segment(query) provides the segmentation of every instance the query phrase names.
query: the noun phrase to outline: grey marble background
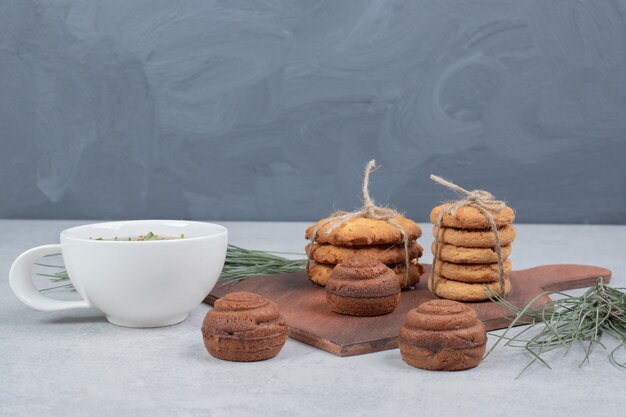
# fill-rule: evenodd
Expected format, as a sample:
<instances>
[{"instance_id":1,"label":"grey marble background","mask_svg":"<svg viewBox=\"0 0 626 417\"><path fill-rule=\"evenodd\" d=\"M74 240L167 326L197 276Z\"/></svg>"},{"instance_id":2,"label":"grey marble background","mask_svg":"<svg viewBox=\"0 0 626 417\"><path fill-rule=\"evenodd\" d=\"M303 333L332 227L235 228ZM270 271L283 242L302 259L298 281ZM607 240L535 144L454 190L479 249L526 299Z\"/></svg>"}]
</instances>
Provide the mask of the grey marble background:
<instances>
[{"instance_id":1,"label":"grey marble background","mask_svg":"<svg viewBox=\"0 0 626 417\"><path fill-rule=\"evenodd\" d=\"M372 179L372 193L379 202L389 202L417 220L425 220L432 205L453 195L427 180L430 172L445 176L468 188L486 188L516 207L520 222L626 223L626 0L527 0L271 1L73 0L57 1L1 0L0 13L0 217L67 218L170 218L307 220L322 216L336 208L352 209L359 205L359 185L365 161L375 157L383 167Z\"/></svg>"}]
</instances>

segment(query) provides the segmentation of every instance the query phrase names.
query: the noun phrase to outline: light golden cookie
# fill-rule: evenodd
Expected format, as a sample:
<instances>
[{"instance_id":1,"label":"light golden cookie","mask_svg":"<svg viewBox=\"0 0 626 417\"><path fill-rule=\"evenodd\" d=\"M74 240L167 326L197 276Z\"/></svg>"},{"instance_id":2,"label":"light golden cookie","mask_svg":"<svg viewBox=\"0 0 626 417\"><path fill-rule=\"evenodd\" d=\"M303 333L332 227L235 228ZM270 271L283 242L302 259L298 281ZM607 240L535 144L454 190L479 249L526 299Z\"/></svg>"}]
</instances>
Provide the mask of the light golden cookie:
<instances>
[{"instance_id":1,"label":"light golden cookie","mask_svg":"<svg viewBox=\"0 0 626 417\"><path fill-rule=\"evenodd\" d=\"M485 284L471 283L464 283L446 279L435 275L435 279L436 295L442 298L459 301L482 301L487 300L491 297L488 288L495 294L499 294L500 286L499 282ZM509 278L505 278L505 295L511 292L511 283ZM432 291L431 281L429 278L428 283L428 288Z\"/></svg>"},{"instance_id":2,"label":"light golden cookie","mask_svg":"<svg viewBox=\"0 0 626 417\"><path fill-rule=\"evenodd\" d=\"M308 244L305 250L314 261L318 263L335 265L346 261L355 256L360 256L379 261L385 264L390 264L403 263L405 259L405 253L404 246L400 244L385 247L385 246L344 247L329 245L321 245L315 244L311 250L312 245ZM409 245L408 255L410 259L421 257L423 250L419 244L414 242Z\"/></svg>"},{"instance_id":3,"label":"light golden cookie","mask_svg":"<svg viewBox=\"0 0 626 417\"><path fill-rule=\"evenodd\" d=\"M434 268L435 274L450 280L469 283L484 283L497 282L499 279L499 271L497 262L489 264L460 264L437 261ZM503 261L504 266L505 276L509 277L512 267L511 260L507 259Z\"/></svg>"},{"instance_id":4,"label":"light golden cookie","mask_svg":"<svg viewBox=\"0 0 626 417\"><path fill-rule=\"evenodd\" d=\"M460 247L443 243L439 243L439 253L436 259L448 262L464 264L483 264L494 263L498 261L498 257L495 248L472 248ZM501 246L501 253L504 260L510 255L512 249L511 245ZM431 246L432 253L435 254L435 242Z\"/></svg>"},{"instance_id":5,"label":"light golden cookie","mask_svg":"<svg viewBox=\"0 0 626 417\"><path fill-rule=\"evenodd\" d=\"M400 284L403 289L409 288L419 282L420 277L424 271L423 267L415 259L411 261L409 268L408 284L405 272L405 268L404 264L386 265L393 270ZM317 263L314 261L309 261L307 268L307 274L310 280L316 284L324 286L332 272L335 265L323 264Z\"/></svg>"},{"instance_id":6,"label":"light golden cookie","mask_svg":"<svg viewBox=\"0 0 626 417\"><path fill-rule=\"evenodd\" d=\"M496 246L494 233L490 229L480 230L470 230L441 227L439 234L439 240L452 245L464 247L489 248ZM511 225L505 225L499 229L498 234L502 246L510 245L514 240L516 236L516 229ZM433 228L433 236L436 236L436 225Z\"/></svg>"},{"instance_id":7,"label":"light golden cookie","mask_svg":"<svg viewBox=\"0 0 626 417\"><path fill-rule=\"evenodd\" d=\"M490 227L488 220L480 210L471 206L462 206L457 209L454 215L449 214L445 211L442 219L441 226L446 227L465 229L489 229ZM510 224L514 221L515 215L514 211L510 207L506 207L498 212L493 212L492 215L497 226L499 227ZM430 216L431 223L436 224L439 214L441 210L446 210L452 205L448 202L436 207L432 209Z\"/></svg>"},{"instance_id":8,"label":"light golden cookie","mask_svg":"<svg viewBox=\"0 0 626 417\"><path fill-rule=\"evenodd\" d=\"M403 239L401 231L396 227L387 221L361 217L356 217L349 220L337 227L331 232L327 234L325 233L334 225L333 220L321 226L317 234L316 242L322 244L329 244L339 246L356 246L389 245L402 243ZM389 220L402 228L409 241L413 241L421 236L422 232L420 227L414 222L402 216L398 216ZM305 238L311 240L314 232L317 226L327 221L329 217L320 221L306 229Z\"/></svg>"}]
</instances>

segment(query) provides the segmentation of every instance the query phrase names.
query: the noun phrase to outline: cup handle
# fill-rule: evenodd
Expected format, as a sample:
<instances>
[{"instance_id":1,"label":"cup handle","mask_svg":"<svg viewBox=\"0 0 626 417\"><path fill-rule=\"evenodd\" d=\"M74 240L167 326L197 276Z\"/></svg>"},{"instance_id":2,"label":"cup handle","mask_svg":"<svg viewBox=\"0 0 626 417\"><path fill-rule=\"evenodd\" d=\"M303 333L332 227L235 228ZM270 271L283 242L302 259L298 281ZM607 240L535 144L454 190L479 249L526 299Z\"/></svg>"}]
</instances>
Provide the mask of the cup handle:
<instances>
[{"instance_id":1,"label":"cup handle","mask_svg":"<svg viewBox=\"0 0 626 417\"><path fill-rule=\"evenodd\" d=\"M54 299L43 295L34 285L32 281L32 266L40 257L60 253L62 249L60 244L53 244L36 247L23 252L12 264L9 275L10 287L20 301L32 308L43 311L55 311L82 308L88 308L92 306L85 300L71 301Z\"/></svg>"}]
</instances>

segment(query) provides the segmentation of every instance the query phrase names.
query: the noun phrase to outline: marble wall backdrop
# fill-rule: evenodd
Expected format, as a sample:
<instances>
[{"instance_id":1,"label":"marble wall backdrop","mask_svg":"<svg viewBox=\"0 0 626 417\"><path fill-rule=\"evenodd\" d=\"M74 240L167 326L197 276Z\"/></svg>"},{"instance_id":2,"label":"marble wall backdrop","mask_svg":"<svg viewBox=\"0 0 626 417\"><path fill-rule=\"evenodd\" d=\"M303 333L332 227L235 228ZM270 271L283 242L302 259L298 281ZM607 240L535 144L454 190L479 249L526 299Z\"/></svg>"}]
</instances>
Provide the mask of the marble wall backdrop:
<instances>
[{"instance_id":1,"label":"marble wall backdrop","mask_svg":"<svg viewBox=\"0 0 626 417\"><path fill-rule=\"evenodd\" d=\"M68 0L62 1L2 0L0 8L0 217L71 218L130 218L153 217L211 219L309 220L336 210L357 208L363 164L375 157L383 167L372 179L372 193L379 202L388 202L418 220L426 220L431 206L453 196L428 180L430 172L445 176L469 188L482 187L511 202L522 222L626 223L626 0L310 0Z\"/></svg>"}]
</instances>

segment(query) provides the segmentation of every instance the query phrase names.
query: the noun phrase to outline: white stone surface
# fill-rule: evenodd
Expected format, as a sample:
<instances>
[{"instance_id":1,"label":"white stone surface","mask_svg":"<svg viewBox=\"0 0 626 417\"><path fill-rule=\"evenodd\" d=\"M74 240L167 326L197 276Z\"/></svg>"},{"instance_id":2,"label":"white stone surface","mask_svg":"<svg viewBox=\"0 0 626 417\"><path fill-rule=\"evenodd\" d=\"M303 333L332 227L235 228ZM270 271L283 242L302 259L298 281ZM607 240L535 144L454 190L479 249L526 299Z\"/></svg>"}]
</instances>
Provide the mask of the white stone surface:
<instances>
[{"instance_id":1,"label":"white stone surface","mask_svg":"<svg viewBox=\"0 0 626 417\"><path fill-rule=\"evenodd\" d=\"M617 369L608 362L607 352L597 348L589 364L579 369L580 348L576 348L562 360L562 352L551 356L552 370L535 365L519 379L513 379L530 358L517 349L499 348L478 367L468 371L449 373L421 371L403 364L398 349L363 356L340 358L290 339L276 359L257 363L228 363L209 357L203 345L200 332L201 322L209 307L200 305L183 324L160 329L127 329L111 325L96 311L82 311L47 313L31 310L19 302L10 291L7 278L10 263L22 251L33 246L57 242L60 230L85 221L18 221L0 220L0 269L5 276L0 281L0 416L7 416L227 416L231 417L252 415L287 416L331 415L336 416L514 416L518 415L583 416L621 416L626 408L626 371ZM626 287L626 226L572 226L520 225L512 257L516 269L551 263L577 263L604 266L614 271L612 285ZM302 252L304 223L224 223L231 232L231 243L250 248ZM421 240L424 247L430 247L430 226L423 225L426 232ZM612 340L606 339L608 349L616 345ZM56 292L57 296L71 297L75 295Z\"/></svg>"}]
</instances>

